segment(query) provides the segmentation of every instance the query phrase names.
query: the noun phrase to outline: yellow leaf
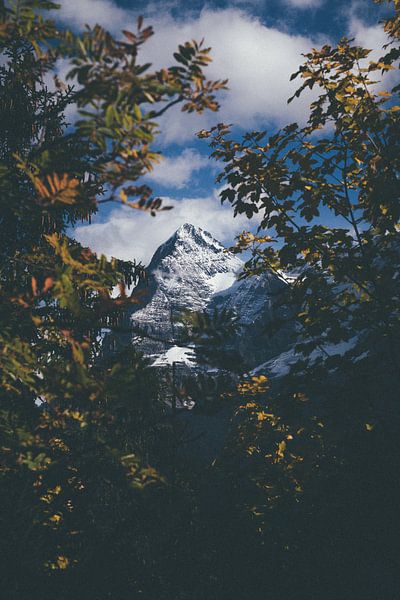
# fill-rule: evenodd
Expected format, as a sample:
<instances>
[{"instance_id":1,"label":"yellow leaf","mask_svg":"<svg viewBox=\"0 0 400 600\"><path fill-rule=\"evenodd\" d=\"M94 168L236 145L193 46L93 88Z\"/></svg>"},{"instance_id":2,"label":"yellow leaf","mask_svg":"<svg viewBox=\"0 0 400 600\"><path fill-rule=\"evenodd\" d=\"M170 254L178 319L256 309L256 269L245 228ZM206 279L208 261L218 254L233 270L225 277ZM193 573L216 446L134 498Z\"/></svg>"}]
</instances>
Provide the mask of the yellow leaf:
<instances>
[{"instance_id":1,"label":"yellow leaf","mask_svg":"<svg viewBox=\"0 0 400 600\"><path fill-rule=\"evenodd\" d=\"M278 445L277 455L279 458L280 459L284 458L284 454L286 447L286 441L284 440L282 440Z\"/></svg>"},{"instance_id":2,"label":"yellow leaf","mask_svg":"<svg viewBox=\"0 0 400 600\"><path fill-rule=\"evenodd\" d=\"M62 518L60 514L55 514L51 516L49 520L55 523L58 523L61 519Z\"/></svg>"},{"instance_id":3,"label":"yellow leaf","mask_svg":"<svg viewBox=\"0 0 400 600\"><path fill-rule=\"evenodd\" d=\"M262 411L257 413L257 420L259 421L263 421L267 419L267 414Z\"/></svg>"},{"instance_id":4,"label":"yellow leaf","mask_svg":"<svg viewBox=\"0 0 400 600\"><path fill-rule=\"evenodd\" d=\"M69 560L66 556L62 555L59 555L57 558L57 566L62 570L64 570L68 568L69 564Z\"/></svg>"},{"instance_id":5,"label":"yellow leaf","mask_svg":"<svg viewBox=\"0 0 400 600\"><path fill-rule=\"evenodd\" d=\"M37 294L38 289L37 285L37 281L35 277L32 277L31 280L31 285L33 294L36 296Z\"/></svg>"}]
</instances>

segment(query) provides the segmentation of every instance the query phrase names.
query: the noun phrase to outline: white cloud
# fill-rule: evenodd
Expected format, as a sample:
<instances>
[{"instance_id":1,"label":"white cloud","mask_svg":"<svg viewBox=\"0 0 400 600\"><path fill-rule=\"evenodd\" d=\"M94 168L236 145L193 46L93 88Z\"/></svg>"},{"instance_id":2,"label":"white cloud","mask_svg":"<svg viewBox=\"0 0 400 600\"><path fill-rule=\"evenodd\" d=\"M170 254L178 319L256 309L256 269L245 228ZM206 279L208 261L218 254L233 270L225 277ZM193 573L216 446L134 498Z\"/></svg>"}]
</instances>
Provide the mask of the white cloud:
<instances>
[{"instance_id":1,"label":"white cloud","mask_svg":"<svg viewBox=\"0 0 400 600\"><path fill-rule=\"evenodd\" d=\"M287 4L288 4L296 8L303 9L318 7L322 5L325 0L285 0Z\"/></svg>"},{"instance_id":2,"label":"white cloud","mask_svg":"<svg viewBox=\"0 0 400 600\"><path fill-rule=\"evenodd\" d=\"M274 27L267 27L257 18L236 7L219 10L205 9L197 16L185 14L180 20L174 20L165 8L158 12L152 10L150 4L145 9L150 9L153 15L149 22L154 26L156 33L143 47L140 58L143 62L152 61L156 68L173 63L169 59L179 43L189 39L201 39L205 36L207 45L212 46L213 62L207 70L207 75L214 79L229 78L229 91L224 95L221 112L215 115L208 113L200 117L181 113L176 106L162 117L160 127L164 144L175 142L184 143L192 139L195 132L221 121L234 123L246 128L262 128L267 123L282 125L295 120L302 121L306 115L311 95L305 95L288 106L286 102L298 86L298 81L290 82L289 77L303 61L301 54L328 41L292 34ZM89 246L96 252L125 259L137 259L147 263L158 246L162 243L183 223L190 222L207 230L224 243L230 244L237 233L249 227L249 221L243 216L234 217L231 206L221 207L217 198L212 196L203 198L188 198L178 201L166 199L166 204L174 204L174 210L160 213L154 220L146 214L124 208L115 209L104 223L96 223L76 228L74 236L82 243ZM64 0L61 15L70 26L79 27L86 22L91 24L99 22L116 34L123 29L135 29L135 11L117 8L111 0L82 0L78 3ZM166 158L149 176L154 182L181 189L189 183L193 174L210 163L193 149L186 149L178 156ZM363 46L381 48L387 39L380 26L369 26L349 11L348 20L348 32ZM298 8L316 5L318 0L285 0ZM376 51L374 58L381 53Z\"/></svg>"},{"instance_id":3,"label":"white cloud","mask_svg":"<svg viewBox=\"0 0 400 600\"><path fill-rule=\"evenodd\" d=\"M382 24L377 23L372 25L367 23L363 18L365 14L365 4L364 0L352 0L349 5L345 10L345 14L347 19L348 38L354 38L356 43L364 48L373 50L367 60L377 60L385 53L383 46L388 43L389 39L385 32Z\"/></svg>"},{"instance_id":4,"label":"white cloud","mask_svg":"<svg viewBox=\"0 0 400 600\"><path fill-rule=\"evenodd\" d=\"M129 17L130 15L134 24L134 19L132 11L128 11L118 6L111 0L80 0L76 1L66 0L58 0L58 4L61 4L58 14L62 21L70 27L77 29L82 29L85 24L93 25L97 23L107 27L112 33L119 33L123 29L129 29Z\"/></svg>"},{"instance_id":5,"label":"white cloud","mask_svg":"<svg viewBox=\"0 0 400 600\"><path fill-rule=\"evenodd\" d=\"M372 26L367 25L359 18L353 15L350 19L349 24L349 33L359 45L369 49L376 49L374 53L375 57L378 58L383 54L383 46L388 42L388 38L382 26L378 25Z\"/></svg>"},{"instance_id":6,"label":"white cloud","mask_svg":"<svg viewBox=\"0 0 400 600\"><path fill-rule=\"evenodd\" d=\"M276 27L265 26L259 18L236 6L219 10L206 7L196 15L185 9L179 19L172 18L169 9L177 4L175 0L163 4L150 2L146 5L146 14L156 33L141 49L140 57L143 62L151 61L156 68L173 63L172 55L178 44L191 39L206 39L206 44L212 47L213 61L205 72L212 79L229 79L229 91L221 96L222 109L217 115L207 112L201 117L181 113L178 106L167 112L161 119L162 140L165 145L173 142L184 143L192 139L196 131L222 121L234 123L245 129L260 128L270 125L283 125L293 121L303 122L308 112L308 105L314 96L309 92L303 92L300 98L287 105L287 100L299 86L298 81L289 82L290 76L304 60L301 54L330 41L317 36L301 36ZM134 29L137 14L134 10L117 7L112 0L82 0L78 3L62 0L61 16L68 25L77 26L87 22L91 23L100 22L117 35L123 28ZM354 35L359 43L367 47L380 47L387 41L381 25L367 26L359 16L359 3L355 0L348 7L348 30L350 35ZM283 0L296 8L310 8L321 4L326 0Z\"/></svg>"},{"instance_id":7,"label":"white cloud","mask_svg":"<svg viewBox=\"0 0 400 600\"><path fill-rule=\"evenodd\" d=\"M221 205L215 193L215 196L200 198L189 198L178 201L165 198L165 205L174 205L173 210L162 212L152 219L148 214L124 207L119 208L113 211L105 223L101 223L81 226L76 228L73 235L83 245L90 246L93 251L127 260L137 259L147 265L158 246L169 238L179 226L187 222L191 223L208 231L217 239L225 244L231 244L235 236L243 230L249 228L249 220L241 214L234 219L232 207L228 205Z\"/></svg>"},{"instance_id":8,"label":"white cloud","mask_svg":"<svg viewBox=\"0 0 400 600\"><path fill-rule=\"evenodd\" d=\"M141 49L140 57L143 62L151 61L156 68L175 63L172 56L178 44L191 39L206 39L206 44L211 46L213 61L206 71L209 78L216 79L229 79L229 91L223 95L222 110L216 115L208 112L201 118L181 113L179 109L168 111L162 120L163 142L168 143L175 141L182 143L193 138L194 132L222 120L234 123L246 128L260 126L260 122L272 122L280 125L304 118L309 101L305 96L288 106L286 101L296 89L298 82L290 82L289 78L302 61L302 53L308 51L312 45L318 45L318 40L281 31L275 27L266 27L259 19L236 7L218 10L205 8L196 17L187 12L179 19L174 19L162 6L156 13L150 6L150 17L148 21L154 26L155 34ZM81 0L78 4L63 0L60 15L67 25L77 27L86 22L92 24L99 21L116 35L123 29L135 29L136 12L116 7L111 0ZM315 0L289 0L293 2L312 2ZM149 5L145 9L149 14Z\"/></svg>"},{"instance_id":9,"label":"white cloud","mask_svg":"<svg viewBox=\"0 0 400 600\"><path fill-rule=\"evenodd\" d=\"M286 101L298 87L298 81L290 82L289 77L303 61L302 53L309 51L310 47L319 44L318 40L298 35L293 35L272 27L267 27L258 19L236 8L221 10L204 9L198 17L180 22L175 21L164 15L155 25L156 34L143 49L143 56L159 66L161 57L171 56L178 40L200 39L205 35L207 45L211 45L213 61L207 69L207 75L213 79L229 78L229 91L224 95L220 113L216 115L209 113L197 120L190 115L181 115L178 110L166 114L161 126L166 144L173 141L184 142L192 137L195 131L219 121L232 122L245 128L260 127L260 123L274 123L279 125L304 118L311 96L306 94L288 106Z\"/></svg>"},{"instance_id":10,"label":"white cloud","mask_svg":"<svg viewBox=\"0 0 400 600\"><path fill-rule=\"evenodd\" d=\"M86 24L91 25L100 24L116 35L120 34L123 29L135 30L138 15L143 15L148 19L158 18L162 15L169 14L171 10L180 6L180 0L147 1L145 7L138 9L133 7L135 2L131 2L132 8L118 6L115 0L56 0L60 7L58 14L62 21L70 27L74 29L81 29ZM185 11L187 14L187 7Z\"/></svg>"},{"instance_id":11,"label":"white cloud","mask_svg":"<svg viewBox=\"0 0 400 600\"><path fill-rule=\"evenodd\" d=\"M53 92L57 90L54 77L55 73L62 84L73 86L75 90L81 87L76 80L67 80L67 75L71 68L71 64L68 59L58 59L53 70L44 74L44 83L49 90ZM78 108L75 102L67 105L64 111L65 120L69 124L74 124L78 117Z\"/></svg>"},{"instance_id":12,"label":"white cloud","mask_svg":"<svg viewBox=\"0 0 400 600\"><path fill-rule=\"evenodd\" d=\"M164 157L162 160L146 178L163 186L172 188L181 189L185 187L191 182L193 183L192 175L205 167L211 168L210 160L193 149L186 148L181 154L175 157Z\"/></svg>"},{"instance_id":13,"label":"white cloud","mask_svg":"<svg viewBox=\"0 0 400 600\"><path fill-rule=\"evenodd\" d=\"M350 12L349 25L349 37L354 38L356 44L364 48L372 50L368 57L365 61L361 61L361 66L367 66L368 61L377 61L388 51L383 48L390 40L381 25L368 25L361 20L357 15L358 3L354 3ZM373 88L375 92L385 89L389 90L397 83L398 75L397 70L389 71L382 75L379 71L373 73L372 78L377 81Z\"/></svg>"}]
</instances>

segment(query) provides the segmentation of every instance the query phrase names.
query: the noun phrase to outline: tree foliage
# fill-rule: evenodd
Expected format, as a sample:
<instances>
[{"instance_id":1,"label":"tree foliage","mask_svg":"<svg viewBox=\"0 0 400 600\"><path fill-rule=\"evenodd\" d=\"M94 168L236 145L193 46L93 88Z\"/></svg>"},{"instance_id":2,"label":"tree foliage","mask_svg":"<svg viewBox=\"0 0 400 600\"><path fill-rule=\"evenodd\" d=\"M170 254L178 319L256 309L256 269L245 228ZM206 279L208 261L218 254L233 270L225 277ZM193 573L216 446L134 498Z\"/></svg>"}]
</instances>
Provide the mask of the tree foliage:
<instances>
[{"instance_id":1,"label":"tree foliage","mask_svg":"<svg viewBox=\"0 0 400 600\"><path fill-rule=\"evenodd\" d=\"M1 553L2 591L8 599L37 598L107 597L143 591L151 575L151 531L161 539L159 524L161 503L154 512L154 496L168 497L161 473L149 465L158 446L169 441L158 385L145 360L129 349L113 357L102 354L101 340L107 330L121 322L123 308L138 299L127 295L126 287L138 282L144 272L140 264L97 256L68 237L68 228L80 220L89 220L103 202L119 202L154 214L164 208L148 187L137 182L161 156L152 149L158 130L157 119L175 103L188 112L218 109L215 95L226 83L207 80L202 71L210 60L209 49L194 41L179 46L175 65L156 71L139 61L139 49L154 32L139 19L136 32L124 31L122 40L114 38L99 25L79 35L60 29L47 13L57 5L45 0L19 0L0 4L0 113L0 256L0 344L1 400L0 421L2 530ZM69 85L55 76L54 88L49 83L61 60L70 62ZM71 125L65 121L66 108L77 110L77 121ZM116 300L111 292L118 285L121 292ZM113 584L107 579L110 563Z\"/></svg>"},{"instance_id":2,"label":"tree foliage","mask_svg":"<svg viewBox=\"0 0 400 600\"><path fill-rule=\"evenodd\" d=\"M232 204L235 214L259 215L258 233L244 232L238 239L235 252L252 251L245 268L245 277L273 271L287 282L284 302L289 306L299 335L294 354L287 353L287 375L271 382L270 390L259 391L259 382L250 380L239 390L244 399L237 416L237 428L221 468L231 474L237 504L253 525L255 534L252 542L259 548L251 558L269 561L273 553L277 582L282 568L292 575L290 583L280 580L277 587L289 597L390 598L397 586L393 567L398 551L396 535L388 523L399 524L394 506L399 496L398 481L398 391L400 367L399 272L399 90L398 79L399 39L399 2L390 2L392 13L383 24L389 42L370 59L371 51L354 45L353 41L343 38L337 46L311 50L292 79L301 78L301 85L290 102L310 88L314 95L306 125L291 124L275 133L251 132L236 141L224 123L198 135L211 141L212 156L224 164L217 183L224 185L220 200ZM263 579L264 594L272 583Z\"/></svg>"},{"instance_id":3,"label":"tree foliage","mask_svg":"<svg viewBox=\"0 0 400 600\"><path fill-rule=\"evenodd\" d=\"M399 1L388 3L393 10L384 23L389 43L378 60L368 62L369 52L344 39L336 46L310 51L296 76L303 80L296 97L307 87L316 93L306 125L292 124L274 134L253 131L236 142L224 124L200 135L211 139L214 156L224 162L222 200L232 204L236 213L262 216L258 234L246 232L239 238L236 250L252 250L244 275L274 271L287 282L285 299L300 335L294 364L286 377L275 381L262 372L245 376L234 390L231 381L201 379L188 391L208 413L215 413L214 397L224 397L237 411L226 446L211 465L177 467L179 421L166 419L163 391L146 361L132 349L105 353L102 338L109 330L122 328L125 308L140 299L126 290L143 277L142 265L97 256L68 237L69 226L92 216L102 202L120 202L153 215L165 208L139 180L160 157L154 149L160 115L176 104L189 113L217 109L216 94L227 82L209 82L202 73L210 59L209 49L192 41L177 47L174 66L154 72L150 65L140 65L140 47L153 33L139 18L137 30L117 40L98 25L78 35L60 29L47 15L56 5L45 0L0 1L0 189L0 396L0 485L2 536L0 551L3 595L12 600L29 598L158 599L308 598L394 598L398 563L398 425L399 293L398 112ZM186 315L185 323L200 359L230 370L236 356L219 352L237 327L229 312L210 315ZM71 61L68 83L55 79L54 91L48 83L60 60ZM66 123L65 110L75 106L78 117L72 127ZM207 417L212 428L220 416Z\"/></svg>"}]
</instances>

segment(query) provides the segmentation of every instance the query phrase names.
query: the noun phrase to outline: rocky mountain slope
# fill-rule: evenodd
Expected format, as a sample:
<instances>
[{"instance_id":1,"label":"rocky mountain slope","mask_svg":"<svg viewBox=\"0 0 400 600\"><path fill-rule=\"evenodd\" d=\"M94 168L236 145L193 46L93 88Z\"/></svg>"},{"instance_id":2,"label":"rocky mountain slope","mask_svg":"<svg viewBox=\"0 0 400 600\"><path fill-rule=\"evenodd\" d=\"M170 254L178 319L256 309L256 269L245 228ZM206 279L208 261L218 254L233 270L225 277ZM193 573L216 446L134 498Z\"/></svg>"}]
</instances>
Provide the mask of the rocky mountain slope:
<instances>
[{"instance_id":1,"label":"rocky mountain slope","mask_svg":"<svg viewBox=\"0 0 400 600\"><path fill-rule=\"evenodd\" d=\"M133 341L147 354L156 355L155 359L159 365L173 361L191 364L190 350L175 348L176 330L175 317L183 310L209 310L226 308L234 311L239 318L240 329L236 345L249 367L253 367L288 348L292 334L290 327L283 327L280 333L270 338L265 334L265 327L277 312L276 301L285 284L273 273L238 281L238 276L243 267L243 262L235 255L229 252L212 235L198 227L186 223L178 229L155 253L147 269L148 279L139 288L141 304L134 307L128 319L133 330ZM150 334L151 339L138 336L139 329L145 329Z\"/></svg>"}]
</instances>

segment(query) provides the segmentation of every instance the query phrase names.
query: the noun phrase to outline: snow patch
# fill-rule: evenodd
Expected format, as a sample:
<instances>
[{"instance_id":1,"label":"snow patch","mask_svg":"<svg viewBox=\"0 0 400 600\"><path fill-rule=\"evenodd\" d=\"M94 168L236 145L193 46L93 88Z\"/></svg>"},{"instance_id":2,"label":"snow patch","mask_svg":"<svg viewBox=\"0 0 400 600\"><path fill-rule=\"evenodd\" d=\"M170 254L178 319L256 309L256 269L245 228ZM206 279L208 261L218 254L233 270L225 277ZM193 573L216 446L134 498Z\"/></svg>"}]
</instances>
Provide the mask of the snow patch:
<instances>
[{"instance_id":1,"label":"snow patch","mask_svg":"<svg viewBox=\"0 0 400 600\"><path fill-rule=\"evenodd\" d=\"M111 291L110 295L112 299L116 299L120 297L121 295L121 290L119 285L115 285ZM129 286L125 286L125 293L128 298L131 295L137 284L134 282Z\"/></svg>"},{"instance_id":2,"label":"snow patch","mask_svg":"<svg viewBox=\"0 0 400 600\"><path fill-rule=\"evenodd\" d=\"M255 368L251 374L267 373L271 378L279 378L285 376L289 373L292 366L299 360L304 360L305 356L301 353L296 353L295 349L291 348L272 359ZM349 340L341 342L337 344L325 344L323 347L330 357L337 356L344 356L348 351L352 350L358 341L358 337L356 336ZM316 348L310 354L309 359L311 364L322 357L325 361L325 356L320 348ZM361 355L357 360L361 360L365 356Z\"/></svg>"},{"instance_id":3,"label":"snow patch","mask_svg":"<svg viewBox=\"0 0 400 600\"><path fill-rule=\"evenodd\" d=\"M301 356L295 353L294 348L280 354L276 357L262 364L252 371L251 373L255 375L266 372L270 377L274 377L279 378L285 376L289 373L291 367Z\"/></svg>"},{"instance_id":4,"label":"snow patch","mask_svg":"<svg viewBox=\"0 0 400 600\"><path fill-rule=\"evenodd\" d=\"M193 366L194 362L194 354L192 349L187 347L172 346L164 353L157 357L157 358L152 364L152 366L156 366L171 365L178 362L185 364L189 366Z\"/></svg>"},{"instance_id":5,"label":"snow patch","mask_svg":"<svg viewBox=\"0 0 400 600\"><path fill-rule=\"evenodd\" d=\"M212 289L214 294L221 292L231 287L235 283L236 279L236 274L233 272L221 272L216 274L210 278L209 283Z\"/></svg>"}]
</instances>

